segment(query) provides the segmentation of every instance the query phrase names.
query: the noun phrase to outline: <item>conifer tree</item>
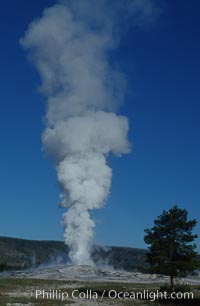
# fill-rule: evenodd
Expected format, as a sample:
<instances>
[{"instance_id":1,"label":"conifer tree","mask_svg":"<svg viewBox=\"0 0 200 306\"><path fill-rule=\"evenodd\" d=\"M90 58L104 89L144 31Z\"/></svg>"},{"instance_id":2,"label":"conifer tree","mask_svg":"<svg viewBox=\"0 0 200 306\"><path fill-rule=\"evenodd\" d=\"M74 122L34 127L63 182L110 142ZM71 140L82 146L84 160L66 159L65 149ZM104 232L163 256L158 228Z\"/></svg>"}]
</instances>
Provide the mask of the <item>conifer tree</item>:
<instances>
[{"instance_id":1,"label":"conifer tree","mask_svg":"<svg viewBox=\"0 0 200 306\"><path fill-rule=\"evenodd\" d=\"M171 291L174 289L174 281L175 277L194 271L199 265L197 258L196 246L195 244L191 244L198 236L192 232L197 222L195 219L188 221L188 214L187 210L178 208L176 205L168 211L164 211L154 222L154 226L150 229L145 229L146 236L145 234L144 240L146 244L150 245L147 255L147 261L150 265L150 271L152 272L170 276Z\"/></svg>"}]
</instances>

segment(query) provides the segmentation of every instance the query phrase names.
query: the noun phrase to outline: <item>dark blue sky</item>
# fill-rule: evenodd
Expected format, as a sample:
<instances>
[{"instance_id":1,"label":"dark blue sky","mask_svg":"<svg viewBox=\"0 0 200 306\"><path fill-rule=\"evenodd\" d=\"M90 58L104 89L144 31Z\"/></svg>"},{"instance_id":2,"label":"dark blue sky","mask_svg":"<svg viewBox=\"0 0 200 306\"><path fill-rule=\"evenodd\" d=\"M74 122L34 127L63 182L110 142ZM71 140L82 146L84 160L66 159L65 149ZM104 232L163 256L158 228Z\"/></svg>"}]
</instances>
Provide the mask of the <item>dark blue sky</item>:
<instances>
[{"instance_id":1,"label":"dark blue sky","mask_svg":"<svg viewBox=\"0 0 200 306\"><path fill-rule=\"evenodd\" d=\"M105 207L93 214L97 223L96 230L96 242L101 244L143 247L144 228L151 227L155 218L164 209L168 209L175 204L188 210L190 218L195 218L200 222L199 212L200 194L200 119L200 21L199 16L200 4L198 0L185 1L177 0L157 1L162 4L162 14L152 28L144 30L133 28L123 34L119 48L112 53L110 60L126 74L127 86L125 103L120 112L127 115L130 121L130 138L133 144L132 153L119 159L110 157L110 164L113 169L113 181L110 195ZM1 40L0 59L1 74L0 91L0 135L1 139L0 184L1 188L0 197L1 208L0 221L0 235L34 239L62 239L62 229L60 225L62 210L57 207L59 190L52 163L44 155L41 150L41 136L45 107L45 99L36 91L40 81L36 71L27 61L25 54L18 43L31 20L39 16L44 8L56 2L44 0L36 1L14 0L1 2L0 19ZM200 232L199 224L195 232Z\"/></svg>"}]
</instances>

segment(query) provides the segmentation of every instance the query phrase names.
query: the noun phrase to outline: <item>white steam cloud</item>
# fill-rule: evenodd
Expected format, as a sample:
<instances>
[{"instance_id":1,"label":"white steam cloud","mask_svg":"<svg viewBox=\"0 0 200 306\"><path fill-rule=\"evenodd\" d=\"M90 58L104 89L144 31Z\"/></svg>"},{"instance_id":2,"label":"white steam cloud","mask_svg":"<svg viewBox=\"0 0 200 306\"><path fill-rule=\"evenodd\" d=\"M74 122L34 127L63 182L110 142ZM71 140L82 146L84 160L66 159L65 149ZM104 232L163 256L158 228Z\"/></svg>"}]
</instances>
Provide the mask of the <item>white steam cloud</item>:
<instances>
[{"instance_id":1,"label":"white steam cloud","mask_svg":"<svg viewBox=\"0 0 200 306\"><path fill-rule=\"evenodd\" d=\"M43 144L46 151L54 157L58 179L62 189L61 200L62 207L66 207L67 211L63 214L64 238L65 242L70 248L69 256L72 264L91 264L90 253L90 246L93 235L94 222L90 216L90 210L102 207L108 195L111 183L112 171L106 163L106 158L111 152L117 156L130 151L130 145L127 139L128 127L128 121L126 117L117 115L116 111L123 100L124 80L122 74L112 68L108 60L108 52L118 44L120 28L126 21L120 16L125 15L133 25L143 26L158 14L153 2L148 0L117 1L91 0L74 0L72 1L62 1L55 5L44 10L42 17L32 22L21 41L22 46L29 50L30 58L36 66L41 76L42 82L40 89L47 97L46 126L42 136Z\"/></svg>"}]
</instances>

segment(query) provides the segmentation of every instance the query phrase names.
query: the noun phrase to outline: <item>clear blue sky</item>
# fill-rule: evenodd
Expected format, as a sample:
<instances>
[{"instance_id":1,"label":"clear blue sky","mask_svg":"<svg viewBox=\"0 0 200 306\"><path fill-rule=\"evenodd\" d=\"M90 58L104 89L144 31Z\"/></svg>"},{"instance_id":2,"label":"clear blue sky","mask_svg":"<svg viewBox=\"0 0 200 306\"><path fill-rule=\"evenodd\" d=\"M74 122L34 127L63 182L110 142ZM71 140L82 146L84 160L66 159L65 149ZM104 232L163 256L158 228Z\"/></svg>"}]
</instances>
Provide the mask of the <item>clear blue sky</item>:
<instances>
[{"instance_id":1,"label":"clear blue sky","mask_svg":"<svg viewBox=\"0 0 200 306\"><path fill-rule=\"evenodd\" d=\"M105 208L93 213L96 223L96 243L137 247L144 247L144 228L153 226L153 221L164 209L168 209L175 204L188 210L190 218L196 218L199 224L195 231L200 234L200 98L200 2L196 0L187 1L175 0L162 1L162 14L153 27L149 30L131 29L122 36L119 48L112 53L111 60L126 74L127 88L125 103L120 112L128 116L130 123L130 138L133 144L132 153L119 159L111 157L109 161L113 169L113 181L110 195ZM0 58L1 75L0 90L0 131L1 147L0 170L0 235L32 239L62 240L62 229L60 221L63 210L57 207L59 190L56 177L52 163L44 155L41 150L41 133L43 129L44 107L45 98L36 92L40 81L37 72L28 63L24 52L18 43L31 20L39 16L44 8L56 2L47 0L34 1L21 0L1 1L0 20L1 41Z\"/></svg>"}]
</instances>

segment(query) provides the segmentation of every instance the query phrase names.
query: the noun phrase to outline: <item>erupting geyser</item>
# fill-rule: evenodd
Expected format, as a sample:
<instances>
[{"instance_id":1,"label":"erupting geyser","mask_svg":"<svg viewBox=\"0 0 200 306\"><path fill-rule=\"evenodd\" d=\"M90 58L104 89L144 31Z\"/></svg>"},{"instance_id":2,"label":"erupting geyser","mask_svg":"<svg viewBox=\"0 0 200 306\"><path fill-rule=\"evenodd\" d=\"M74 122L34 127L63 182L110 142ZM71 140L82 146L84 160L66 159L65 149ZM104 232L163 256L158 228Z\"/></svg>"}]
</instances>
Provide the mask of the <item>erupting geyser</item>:
<instances>
[{"instance_id":1,"label":"erupting geyser","mask_svg":"<svg viewBox=\"0 0 200 306\"><path fill-rule=\"evenodd\" d=\"M41 90L47 97L46 126L42 136L43 145L46 151L54 157L58 179L62 189L61 200L62 207L66 207L67 211L63 214L64 238L65 242L70 248L70 258L72 264L91 264L90 253L90 246L93 235L94 222L90 216L90 210L102 207L108 195L111 183L112 171L106 163L106 158L110 152L119 155L129 152L130 146L127 139L128 127L127 117L117 115L116 112L123 99L124 81L123 76L111 67L108 60L108 52L117 45L119 40L117 35L116 16L124 13L128 16L127 12L133 12L137 17L138 23L142 22L142 16L151 12L146 9L150 2L143 0L124 1L84 0L74 0L72 1L62 1L55 5L44 10L42 17L31 23L21 42L24 48L30 50L30 58L36 66L41 76L42 81Z\"/></svg>"}]
</instances>

